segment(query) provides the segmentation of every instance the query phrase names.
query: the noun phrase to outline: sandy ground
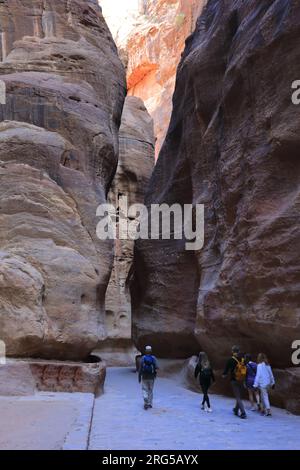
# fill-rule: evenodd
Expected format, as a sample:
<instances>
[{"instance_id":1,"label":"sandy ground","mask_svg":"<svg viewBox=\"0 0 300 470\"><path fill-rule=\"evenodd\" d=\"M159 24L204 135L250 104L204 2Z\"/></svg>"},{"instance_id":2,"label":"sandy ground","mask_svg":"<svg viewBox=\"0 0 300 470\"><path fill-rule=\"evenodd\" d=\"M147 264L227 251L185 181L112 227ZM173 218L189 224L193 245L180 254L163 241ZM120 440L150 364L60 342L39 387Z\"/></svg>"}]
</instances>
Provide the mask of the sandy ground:
<instances>
[{"instance_id":1,"label":"sandy ground","mask_svg":"<svg viewBox=\"0 0 300 470\"><path fill-rule=\"evenodd\" d=\"M0 397L0 450L49 450L72 449L86 449L92 410L94 399L93 395L76 393L72 394L62 393L53 394L39 393L31 397L16 397L10 398Z\"/></svg>"},{"instance_id":2,"label":"sandy ground","mask_svg":"<svg viewBox=\"0 0 300 470\"><path fill-rule=\"evenodd\" d=\"M180 387L173 379L158 379L156 384L154 398L154 406L152 410L144 411L141 391L136 375L130 369L110 368L107 373L106 392L103 396L96 399L89 448L93 450L102 449L117 450L145 449L176 450L227 449L300 449L300 416L289 415L285 410L273 409L273 416L269 418L264 417L255 412L248 411L248 420L241 420L232 414L233 400L218 396L211 396L213 413L209 414L200 410L200 404L201 398L198 394Z\"/></svg>"}]
</instances>

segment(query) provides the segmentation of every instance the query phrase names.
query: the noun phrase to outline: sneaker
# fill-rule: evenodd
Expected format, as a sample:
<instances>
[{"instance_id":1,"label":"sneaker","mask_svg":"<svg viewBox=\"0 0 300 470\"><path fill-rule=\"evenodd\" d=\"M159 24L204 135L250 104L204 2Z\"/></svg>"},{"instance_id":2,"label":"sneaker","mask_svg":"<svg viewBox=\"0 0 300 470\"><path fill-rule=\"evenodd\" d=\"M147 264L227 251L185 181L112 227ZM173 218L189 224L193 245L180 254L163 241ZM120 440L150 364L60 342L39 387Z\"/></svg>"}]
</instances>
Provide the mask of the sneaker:
<instances>
[{"instance_id":1,"label":"sneaker","mask_svg":"<svg viewBox=\"0 0 300 470\"><path fill-rule=\"evenodd\" d=\"M211 413L212 411L211 407L210 409L209 407L207 410L208 413Z\"/></svg>"},{"instance_id":2,"label":"sneaker","mask_svg":"<svg viewBox=\"0 0 300 470\"><path fill-rule=\"evenodd\" d=\"M238 411L236 408L232 408L234 409L232 410L235 415L235 416L239 416Z\"/></svg>"},{"instance_id":3,"label":"sneaker","mask_svg":"<svg viewBox=\"0 0 300 470\"><path fill-rule=\"evenodd\" d=\"M148 405L148 408L152 408L152 405Z\"/></svg>"},{"instance_id":4,"label":"sneaker","mask_svg":"<svg viewBox=\"0 0 300 470\"><path fill-rule=\"evenodd\" d=\"M240 415L241 420L242 419L246 419L247 417L246 413L244 413Z\"/></svg>"},{"instance_id":5,"label":"sneaker","mask_svg":"<svg viewBox=\"0 0 300 470\"><path fill-rule=\"evenodd\" d=\"M201 405L201 410L205 411L205 405Z\"/></svg>"},{"instance_id":6,"label":"sneaker","mask_svg":"<svg viewBox=\"0 0 300 470\"><path fill-rule=\"evenodd\" d=\"M144 404L144 409L147 410L149 406L146 404Z\"/></svg>"},{"instance_id":7,"label":"sneaker","mask_svg":"<svg viewBox=\"0 0 300 470\"><path fill-rule=\"evenodd\" d=\"M271 416L272 416L270 409L269 411L268 409L265 413L265 415L266 417Z\"/></svg>"}]
</instances>

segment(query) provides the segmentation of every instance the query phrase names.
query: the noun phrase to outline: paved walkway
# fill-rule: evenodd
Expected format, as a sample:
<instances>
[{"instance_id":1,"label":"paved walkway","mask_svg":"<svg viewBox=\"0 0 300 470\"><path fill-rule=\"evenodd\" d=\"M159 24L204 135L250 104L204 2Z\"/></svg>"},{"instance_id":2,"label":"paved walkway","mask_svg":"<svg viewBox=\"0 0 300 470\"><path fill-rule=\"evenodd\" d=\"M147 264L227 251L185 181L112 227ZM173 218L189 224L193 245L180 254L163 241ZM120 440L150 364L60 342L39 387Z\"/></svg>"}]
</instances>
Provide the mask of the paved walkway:
<instances>
[{"instance_id":1,"label":"paved walkway","mask_svg":"<svg viewBox=\"0 0 300 470\"><path fill-rule=\"evenodd\" d=\"M156 383L154 406L152 410L144 411L141 389L135 373L129 368L108 368L104 395L95 400L92 394L41 393L28 397L0 397L0 414L1 418L0 437L0 449L51 450L57 449L130 450L140 449L152 450L251 449L300 449L300 417L294 416L282 410L274 409L272 418L266 418L250 411L248 420L242 421L231 413L233 400L218 396L212 396L213 414L200 411L200 395L180 386L179 382L174 379L159 378Z\"/></svg>"},{"instance_id":2,"label":"paved walkway","mask_svg":"<svg viewBox=\"0 0 300 470\"><path fill-rule=\"evenodd\" d=\"M249 419L243 421L232 414L232 400L218 396L212 396L213 413L209 414L200 410L200 396L179 386L176 382L170 379L158 379L156 384L154 406L152 410L144 411L140 386L137 380L137 375L128 368L109 368L107 375L107 379L104 396L96 398L89 444L89 449L96 450L130 450L135 449L154 450L158 449L169 450L233 449L300 449L300 417L294 416L283 410L274 409L272 418L261 417L258 413L248 411Z\"/></svg>"},{"instance_id":3,"label":"paved walkway","mask_svg":"<svg viewBox=\"0 0 300 470\"><path fill-rule=\"evenodd\" d=\"M24 397L0 397L0 450L72 450L74 449L83 450L87 449L91 418L94 401L94 396L91 394L75 393L52 393L42 392L32 396Z\"/></svg>"}]
</instances>

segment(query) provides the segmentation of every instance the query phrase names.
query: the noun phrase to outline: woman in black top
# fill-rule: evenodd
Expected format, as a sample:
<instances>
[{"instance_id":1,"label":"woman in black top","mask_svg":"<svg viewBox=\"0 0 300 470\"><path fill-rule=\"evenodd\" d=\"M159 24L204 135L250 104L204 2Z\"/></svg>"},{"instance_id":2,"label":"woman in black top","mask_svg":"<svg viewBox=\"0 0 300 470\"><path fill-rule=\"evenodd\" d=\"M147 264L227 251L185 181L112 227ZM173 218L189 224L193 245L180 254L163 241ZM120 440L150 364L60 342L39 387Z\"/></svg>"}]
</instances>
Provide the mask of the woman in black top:
<instances>
[{"instance_id":1,"label":"woman in black top","mask_svg":"<svg viewBox=\"0 0 300 470\"><path fill-rule=\"evenodd\" d=\"M207 404L207 411L210 412L212 411L209 398L208 393L209 388L214 381L215 383L215 377L206 353L204 352L200 352L198 362L195 369L195 379L199 374L199 380L201 388L203 393L203 397L201 409L205 411L205 404Z\"/></svg>"}]
</instances>

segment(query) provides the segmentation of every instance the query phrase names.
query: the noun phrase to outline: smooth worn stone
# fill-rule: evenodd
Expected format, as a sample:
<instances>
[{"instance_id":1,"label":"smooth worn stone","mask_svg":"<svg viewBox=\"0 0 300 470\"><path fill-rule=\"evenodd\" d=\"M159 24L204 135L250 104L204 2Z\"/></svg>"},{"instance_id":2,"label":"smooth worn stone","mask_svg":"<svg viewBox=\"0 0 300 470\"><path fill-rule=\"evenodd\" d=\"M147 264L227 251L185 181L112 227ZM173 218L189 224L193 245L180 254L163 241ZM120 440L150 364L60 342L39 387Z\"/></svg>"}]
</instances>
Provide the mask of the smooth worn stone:
<instances>
[{"instance_id":1,"label":"smooth worn stone","mask_svg":"<svg viewBox=\"0 0 300 470\"><path fill-rule=\"evenodd\" d=\"M198 20L195 31L187 40L185 50L178 68L171 123L146 195L146 204L205 204L205 233L203 250L186 251L185 244L175 240L152 241L138 240L135 249L135 280L133 290L133 320L135 343L139 348L148 343L154 345L156 354L166 357L187 357L202 350L206 351L217 368L221 368L233 345L238 344L242 351L251 353L255 359L260 352L266 353L275 369L292 368L292 343L299 338L300 304L300 246L299 205L300 162L299 157L299 108L292 103L292 84L299 73L300 50L295 44L300 35L300 2L210 0Z\"/></svg>"},{"instance_id":2,"label":"smooth worn stone","mask_svg":"<svg viewBox=\"0 0 300 470\"><path fill-rule=\"evenodd\" d=\"M7 356L67 359L85 359L95 346L107 336L105 326L105 294L113 262L113 242L98 240L96 233L97 220L96 211L99 204L104 203L116 170L118 158L118 132L126 89L125 72L97 1L84 0L5 0L0 3L1 50L0 55L0 80L6 84L6 104L0 106L0 339L5 342Z\"/></svg>"}]
</instances>

